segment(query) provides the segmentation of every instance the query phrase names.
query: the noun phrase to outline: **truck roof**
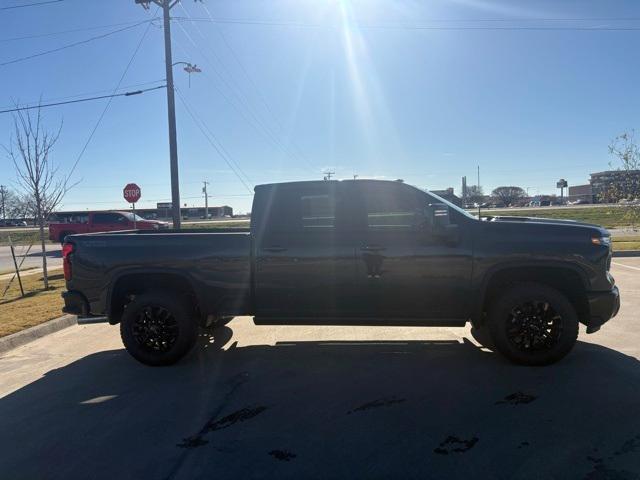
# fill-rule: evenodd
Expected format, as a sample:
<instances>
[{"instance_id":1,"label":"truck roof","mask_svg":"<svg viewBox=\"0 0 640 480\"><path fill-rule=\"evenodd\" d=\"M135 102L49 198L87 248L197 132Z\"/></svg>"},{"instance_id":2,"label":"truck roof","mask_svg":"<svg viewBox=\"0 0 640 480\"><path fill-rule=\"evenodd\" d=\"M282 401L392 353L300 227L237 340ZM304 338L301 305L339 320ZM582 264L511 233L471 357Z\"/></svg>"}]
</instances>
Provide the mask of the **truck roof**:
<instances>
[{"instance_id":1,"label":"truck roof","mask_svg":"<svg viewBox=\"0 0 640 480\"><path fill-rule=\"evenodd\" d=\"M289 187L300 186L318 186L325 185L328 183L363 182L392 183L403 182L400 180L390 180L368 179L346 179L342 180L311 180L303 181L281 182L256 185L254 190L272 188L277 186L280 187L285 186Z\"/></svg>"}]
</instances>

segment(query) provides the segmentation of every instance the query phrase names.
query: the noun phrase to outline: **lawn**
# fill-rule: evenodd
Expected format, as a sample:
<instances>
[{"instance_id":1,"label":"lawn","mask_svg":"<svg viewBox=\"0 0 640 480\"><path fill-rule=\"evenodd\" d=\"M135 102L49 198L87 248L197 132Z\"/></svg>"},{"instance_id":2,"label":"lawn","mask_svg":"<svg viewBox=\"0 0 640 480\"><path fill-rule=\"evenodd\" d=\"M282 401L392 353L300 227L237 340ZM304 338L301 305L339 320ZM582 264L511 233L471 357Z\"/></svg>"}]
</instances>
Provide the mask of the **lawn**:
<instances>
[{"instance_id":1,"label":"lawn","mask_svg":"<svg viewBox=\"0 0 640 480\"><path fill-rule=\"evenodd\" d=\"M607 228L611 228L626 227L630 225L628 217L629 212L627 207L594 207L572 208L548 208L542 207L538 209L515 210L501 210L493 212L489 210L482 211L482 216L520 216L555 219L572 220L601 225Z\"/></svg>"},{"instance_id":2,"label":"lawn","mask_svg":"<svg viewBox=\"0 0 640 480\"><path fill-rule=\"evenodd\" d=\"M14 245L19 245L40 244L39 231L31 229L30 230L18 231L14 230L10 231L0 229L0 246L9 246L9 238L10 236ZM51 243L48 238L48 231L45 231L46 241L47 245Z\"/></svg>"},{"instance_id":3,"label":"lawn","mask_svg":"<svg viewBox=\"0 0 640 480\"><path fill-rule=\"evenodd\" d=\"M57 269L50 277L50 289L45 291L43 288L42 275L38 274L27 275L22 277L22 281L26 296L21 298L17 279L13 282L4 297L0 298L0 337L23 330L27 328L61 316L62 312L63 301L60 295L65 286L62 273ZM8 280L0 280L0 296L8 283Z\"/></svg>"}]
</instances>

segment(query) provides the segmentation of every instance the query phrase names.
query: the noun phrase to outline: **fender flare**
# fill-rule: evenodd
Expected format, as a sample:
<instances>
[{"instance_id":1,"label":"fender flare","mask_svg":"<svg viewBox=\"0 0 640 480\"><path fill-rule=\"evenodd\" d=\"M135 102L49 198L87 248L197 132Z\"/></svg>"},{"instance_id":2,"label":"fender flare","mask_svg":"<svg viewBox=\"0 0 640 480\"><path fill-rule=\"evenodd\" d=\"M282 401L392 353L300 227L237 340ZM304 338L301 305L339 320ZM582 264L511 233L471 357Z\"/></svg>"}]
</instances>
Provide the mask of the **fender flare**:
<instances>
[{"instance_id":1,"label":"fender flare","mask_svg":"<svg viewBox=\"0 0 640 480\"><path fill-rule=\"evenodd\" d=\"M471 320L472 324L480 324L482 317L482 312L488 287L492 279L498 274L503 271L521 268L552 268L566 270L570 271L578 275L586 291L589 283L585 273L581 268L572 263L559 261L540 261L518 260L492 266L485 272L481 278L473 287L473 291L476 292L472 303Z\"/></svg>"}]
</instances>

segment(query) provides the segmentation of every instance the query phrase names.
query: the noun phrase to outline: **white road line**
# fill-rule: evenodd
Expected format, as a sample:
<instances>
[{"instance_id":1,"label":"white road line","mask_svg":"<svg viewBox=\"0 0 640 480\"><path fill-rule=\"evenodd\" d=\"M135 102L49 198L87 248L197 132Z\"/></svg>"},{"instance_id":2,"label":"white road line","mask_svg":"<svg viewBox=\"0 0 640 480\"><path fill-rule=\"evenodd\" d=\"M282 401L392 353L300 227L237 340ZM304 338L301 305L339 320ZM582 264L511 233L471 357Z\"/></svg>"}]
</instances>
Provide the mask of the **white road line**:
<instances>
[{"instance_id":1,"label":"white road line","mask_svg":"<svg viewBox=\"0 0 640 480\"><path fill-rule=\"evenodd\" d=\"M613 265L624 267L631 269L640 271L640 267L636 267L620 263L614 262L612 262L612 266Z\"/></svg>"}]
</instances>

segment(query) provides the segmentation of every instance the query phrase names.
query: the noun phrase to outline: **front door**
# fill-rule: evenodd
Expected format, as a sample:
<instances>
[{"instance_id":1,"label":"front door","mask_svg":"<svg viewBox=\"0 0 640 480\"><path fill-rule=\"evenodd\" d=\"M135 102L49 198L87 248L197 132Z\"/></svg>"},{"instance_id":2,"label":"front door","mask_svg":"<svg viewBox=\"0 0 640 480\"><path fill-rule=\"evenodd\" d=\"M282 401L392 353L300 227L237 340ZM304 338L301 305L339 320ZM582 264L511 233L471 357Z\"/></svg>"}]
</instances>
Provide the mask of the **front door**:
<instances>
[{"instance_id":1,"label":"front door","mask_svg":"<svg viewBox=\"0 0 640 480\"><path fill-rule=\"evenodd\" d=\"M468 234L470 218L463 217L454 210L451 214L452 222L458 222L458 240L436 236L426 221L424 213L427 205L441 201L418 189L401 183L357 181L355 190L356 220L352 225L360 241L356 248L359 288L356 303L362 306L361 315L379 319L409 318L443 320L468 318L469 310L471 273L472 269L472 236Z\"/></svg>"},{"instance_id":2,"label":"front door","mask_svg":"<svg viewBox=\"0 0 640 480\"><path fill-rule=\"evenodd\" d=\"M258 317L294 317L298 319L349 316L353 309L352 297L357 286L354 242L343 227L344 207L339 182L322 182L297 185L275 185L268 196L268 207L262 212L264 231L256 232L255 254L256 258L256 312Z\"/></svg>"}]
</instances>

